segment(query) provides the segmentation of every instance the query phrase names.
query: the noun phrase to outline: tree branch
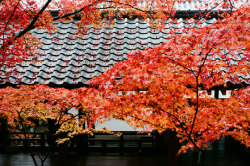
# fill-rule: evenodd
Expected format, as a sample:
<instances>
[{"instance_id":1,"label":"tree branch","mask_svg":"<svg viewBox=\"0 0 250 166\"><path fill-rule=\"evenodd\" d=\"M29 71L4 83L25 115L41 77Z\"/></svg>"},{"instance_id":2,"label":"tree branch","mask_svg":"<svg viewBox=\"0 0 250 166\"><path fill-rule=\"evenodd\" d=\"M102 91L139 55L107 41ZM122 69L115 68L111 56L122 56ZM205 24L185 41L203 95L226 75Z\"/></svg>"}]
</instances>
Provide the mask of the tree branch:
<instances>
[{"instance_id":1,"label":"tree branch","mask_svg":"<svg viewBox=\"0 0 250 166\"><path fill-rule=\"evenodd\" d=\"M19 119L21 123L22 128L23 128L25 140L29 142L27 143L30 143L29 136L27 137L26 133L27 134L25 127L26 128L24 125L24 120L21 115L19 111L17 109L16 111L19 117ZM27 145L29 149L31 156L35 165L36 166L38 166L37 162L36 162L34 154L30 146L28 145Z\"/></svg>"},{"instance_id":2,"label":"tree branch","mask_svg":"<svg viewBox=\"0 0 250 166\"><path fill-rule=\"evenodd\" d=\"M193 75L196 76L193 70L190 69L180 63L173 59L168 57L164 57L162 58L166 58L180 66L189 71L192 72Z\"/></svg>"},{"instance_id":3,"label":"tree branch","mask_svg":"<svg viewBox=\"0 0 250 166\"><path fill-rule=\"evenodd\" d=\"M199 79L199 76L203 67L204 66L206 61L209 54L217 43L218 42L214 42L210 49L209 50L206 54L203 62L199 68L199 70L196 77L196 99L197 97L196 102L196 111L194 116L193 121L189 135L193 134L192 133L193 128L195 123L196 117L198 113L199 105L199 96L198 92L199 82L198 83ZM219 38L223 37L226 33L229 30L226 30Z\"/></svg>"},{"instance_id":4,"label":"tree branch","mask_svg":"<svg viewBox=\"0 0 250 166\"><path fill-rule=\"evenodd\" d=\"M33 27L35 23L39 18L39 14L40 16L46 8L47 8L51 1L52 0L48 0L42 8L33 19L30 24L29 24L27 28L26 28L17 35L14 39L18 38L22 36L30 30L34 28Z\"/></svg>"},{"instance_id":5,"label":"tree branch","mask_svg":"<svg viewBox=\"0 0 250 166\"><path fill-rule=\"evenodd\" d=\"M5 59L4 61L5 57L5 54L4 56L5 52L5 51L4 47L5 45L4 42L5 44L4 38L5 32L9 23L9 22L11 18L14 14L19 4L20 0L19 0L16 5L14 9L13 10L13 11L10 16L7 22L3 31L3 42L2 46L3 50L3 54L2 57L3 55L3 60L1 66L2 68L2 64L3 66Z\"/></svg>"},{"instance_id":6,"label":"tree branch","mask_svg":"<svg viewBox=\"0 0 250 166\"><path fill-rule=\"evenodd\" d=\"M88 5L83 7L83 8L80 9L75 11L76 12L69 13L62 16L58 16L53 18L53 20L56 20L69 17L70 16L74 15L81 12L82 11L88 7L89 7L99 2L101 0L96 0L98 1L95 1L92 3Z\"/></svg>"},{"instance_id":7,"label":"tree branch","mask_svg":"<svg viewBox=\"0 0 250 166\"><path fill-rule=\"evenodd\" d=\"M25 34L29 31L34 28L35 21L36 22L39 18L39 17L44 11L48 6L50 4L51 0L48 0L42 8L37 14L38 15L34 16L33 21L32 19L31 23L27 26L28 27L18 33L14 38L13 40L17 40L15 39L19 38ZM0 48L1 49L2 49L7 45L2 45ZM10 45L13 43L9 42L6 44Z\"/></svg>"}]
</instances>

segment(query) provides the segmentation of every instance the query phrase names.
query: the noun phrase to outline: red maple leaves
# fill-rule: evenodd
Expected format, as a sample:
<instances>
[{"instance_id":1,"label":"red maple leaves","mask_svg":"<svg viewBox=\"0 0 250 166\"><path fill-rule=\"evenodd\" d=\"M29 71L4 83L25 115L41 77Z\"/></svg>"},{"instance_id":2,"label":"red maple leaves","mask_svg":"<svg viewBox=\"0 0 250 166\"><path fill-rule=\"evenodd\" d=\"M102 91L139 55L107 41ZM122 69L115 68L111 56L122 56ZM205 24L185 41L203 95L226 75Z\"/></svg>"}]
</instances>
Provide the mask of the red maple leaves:
<instances>
[{"instance_id":1,"label":"red maple leaves","mask_svg":"<svg viewBox=\"0 0 250 166\"><path fill-rule=\"evenodd\" d=\"M231 135L245 145L250 147L249 128L249 69L249 38L250 21L249 6L234 8L234 5L241 1L234 1L233 5L231 1L213 1L209 3L204 3L207 9L195 18L189 20L189 26L178 30L170 29L168 40L155 48L143 51L133 51L128 55L128 59L114 65L113 68L91 81L90 87L71 90L60 88L51 88L44 85L27 86L23 85L17 88L4 88L0 90L0 116L8 119L9 124L14 127L22 120L27 127L35 125L31 119L39 119L43 121L54 118L61 126L58 132L69 132L68 137L79 133L90 132L91 130L81 129L81 125L88 121L91 126L97 120L113 117L127 121L134 127L141 127L148 131L157 130L161 133L167 129L176 131L180 141L187 143L179 150L184 153L187 149L195 148L201 151L207 149L207 143L227 135ZM40 43L29 31L34 28L44 28L53 31L52 15L45 9L51 4L51 0L46 1L44 5L39 8L34 1L29 0L24 3L18 0L1 0L0 17L1 40L0 51L0 68L15 70L11 67L27 58L33 58ZM79 35L83 35L87 24L93 24L100 27L108 26L114 23L113 19L116 17L120 18L124 16L131 18L136 15L142 20L147 20L153 26L160 30L165 27L165 22L176 14L176 1L172 0L164 1L159 0L153 3L149 0L142 4L141 1L106 1L102 0L76 1L63 0L58 4L61 8L58 16L54 17L54 20L67 21L75 16L81 17L81 21L77 23ZM228 82L247 87L241 90L235 90L229 99L223 100L209 97L200 91L226 86ZM230 10L225 12L216 12L218 19L206 27L206 22L215 11L213 9L219 9ZM76 121L76 114L69 113L72 108L83 110L81 120ZM4 70L3 75L9 72ZM106 19L106 25L102 21ZM171 23L176 23L174 19Z\"/></svg>"}]
</instances>

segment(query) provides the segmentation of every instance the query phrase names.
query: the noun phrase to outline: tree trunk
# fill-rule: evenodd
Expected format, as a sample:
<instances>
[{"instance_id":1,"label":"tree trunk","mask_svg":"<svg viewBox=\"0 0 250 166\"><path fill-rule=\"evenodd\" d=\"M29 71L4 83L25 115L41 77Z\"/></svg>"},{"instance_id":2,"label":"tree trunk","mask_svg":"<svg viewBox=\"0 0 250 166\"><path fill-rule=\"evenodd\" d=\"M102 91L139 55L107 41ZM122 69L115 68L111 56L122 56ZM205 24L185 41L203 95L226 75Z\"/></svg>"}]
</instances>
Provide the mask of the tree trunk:
<instances>
[{"instance_id":1,"label":"tree trunk","mask_svg":"<svg viewBox=\"0 0 250 166\"><path fill-rule=\"evenodd\" d=\"M196 166L204 166L205 162L204 164L205 155L205 151L195 151L194 149L193 153L193 157L192 155L193 159L193 165Z\"/></svg>"},{"instance_id":2,"label":"tree trunk","mask_svg":"<svg viewBox=\"0 0 250 166\"><path fill-rule=\"evenodd\" d=\"M59 165L62 166L67 166L69 165L68 160L68 141L65 142L58 145L59 147L58 146L59 158Z\"/></svg>"},{"instance_id":3,"label":"tree trunk","mask_svg":"<svg viewBox=\"0 0 250 166\"><path fill-rule=\"evenodd\" d=\"M52 156L57 147L56 141L58 138L57 134L56 136L56 131L58 130L60 126L55 124L56 121L51 119L49 119L48 122L48 128L47 141L49 146L49 150L52 154Z\"/></svg>"},{"instance_id":4,"label":"tree trunk","mask_svg":"<svg viewBox=\"0 0 250 166\"><path fill-rule=\"evenodd\" d=\"M204 166L204 165L205 151L199 151L198 156L198 160L197 165L200 166Z\"/></svg>"}]
</instances>

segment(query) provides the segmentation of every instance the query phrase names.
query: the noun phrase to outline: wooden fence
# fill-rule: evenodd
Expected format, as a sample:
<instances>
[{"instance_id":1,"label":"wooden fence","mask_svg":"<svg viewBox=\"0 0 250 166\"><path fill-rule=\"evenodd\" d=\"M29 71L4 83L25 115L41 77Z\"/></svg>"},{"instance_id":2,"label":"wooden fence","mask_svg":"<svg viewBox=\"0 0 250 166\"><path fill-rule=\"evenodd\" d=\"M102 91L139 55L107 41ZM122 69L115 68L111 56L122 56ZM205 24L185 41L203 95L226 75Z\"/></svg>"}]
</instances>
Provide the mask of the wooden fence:
<instances>
[{"instance_id":1,"label":"wooden fence","mask_svg":"<svg viewBox=\"0 0 250 166\"><path fill-rule=\"evenodd\" d=\"M137 134L134 132L123 132L121 136L112 135L104 133L97 133L93 136L85 135L83 137L77 136L69 142L68 146L70 150L74 151L80 148L84 148L85 151L100 151L105 152L114 151L118 152L131 151L152 150L155 146L156 137L154 133L150 134L151 135L145 134ZM48 148L47 133L26 133L26 137L22 132L11 132L10 138L12 145L14 144L21 148L21 149L26 148L29 146L33 148L44 149Z\"/></svg>"},{"instance_id":2,"label":"wooden fence","mask_svg":"<svg viewBox=\"0 0 250 166\"><path fill-rule=\"evenodd\" d=\"M45 149L47 145L48 147L47 140L47 134L42 132L38 133L26 133L26 134L22 132L10 132L10 140L12 145L17 145L19 148L24 149L22 148L27 148L28 146L33 147L40 149Z\"/></svg>"}]
</instances>

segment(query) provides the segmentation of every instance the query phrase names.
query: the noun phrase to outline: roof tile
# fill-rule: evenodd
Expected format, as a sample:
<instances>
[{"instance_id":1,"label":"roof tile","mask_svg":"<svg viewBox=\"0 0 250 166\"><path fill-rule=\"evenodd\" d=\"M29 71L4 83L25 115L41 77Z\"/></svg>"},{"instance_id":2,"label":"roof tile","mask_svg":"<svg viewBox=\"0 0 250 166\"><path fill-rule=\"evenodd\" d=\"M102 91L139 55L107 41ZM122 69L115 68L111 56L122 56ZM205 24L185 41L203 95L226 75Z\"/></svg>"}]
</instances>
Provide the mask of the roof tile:
<instances>
[{"instance_id":1,"label":"roof tile","mask_svg":"<svg viewBox=\"0 0 250 166\"><path fill-rule=\"evenodd\" d=\"M175 24L171 25L167 23L165 27L161 32L155 29L151 29L148 23L138 21L138 19L131 20L127 18L123 20L116 20L116 23L112 29L97 29L89 26L86 34L75 40L73 36L75 29L75 20L65 23L61 22L59 23L55 22L58 29L58 31L54 33L50 33L45 30L38 29L32 30L34 36L40 39L43 44L41 46L38 51L40 55L37 62L32 63L28 60L23 61L22 63L16 65L18 74L14 75L11 75L7 81L1 83L3 84L8 82L12 84L20 84L18 83L31 84L42 83L47 84L62 85L66 84L71 85L76 84L87 85L90 79L99 75L104 72L113 65L118 62L126 59L128 53L132 50L142 50L149 47L152 48L167 40L170 28L177 28L181 34L182 28L188 26L191 22L181 19L178 20L179 24ZM216 20L213 19L209 20L203 20L201 27L210 24ZM0 72L4 72L2 69ZM4 78L1 75L0 78Z\"/></svg>"}]
</instances>

